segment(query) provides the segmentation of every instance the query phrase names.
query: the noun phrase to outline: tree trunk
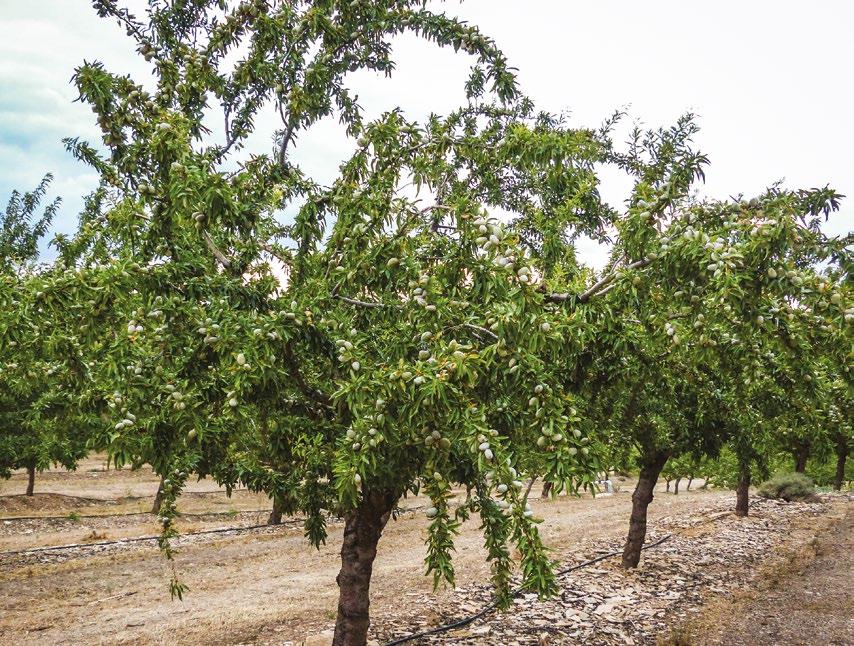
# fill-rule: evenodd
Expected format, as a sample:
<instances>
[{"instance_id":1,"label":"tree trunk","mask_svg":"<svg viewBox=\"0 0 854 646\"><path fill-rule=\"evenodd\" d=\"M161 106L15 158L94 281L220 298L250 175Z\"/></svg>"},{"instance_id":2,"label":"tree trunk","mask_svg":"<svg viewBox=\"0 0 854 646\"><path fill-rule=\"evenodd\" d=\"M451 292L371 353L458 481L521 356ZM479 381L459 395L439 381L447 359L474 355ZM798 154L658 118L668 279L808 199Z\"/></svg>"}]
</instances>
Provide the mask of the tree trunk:
<instances>
[{"instance_id":1,"label":"tree trunk","mask_svg":"<svg viewBox=\"0 0 854 646\"><path fill-rule=\"evenodd\" d=\"M749 508L749 489L751 482L751 474L749 466L743 466L740 468L739 479L736 492L737 497L735 511L737 517L747 517Z\"/></svg>"},{"instance_id":2,"label":"tree trunk","mask_svg":"<svg viewBox=\"0 0 854 646\"><path fill-rule=\"evenodd\" d=\"M28 481L26 492L26 496L33 496L34 494L35 477L36 473L36 467L35 462L32 462L27 465Z\"/></svg>"},{"instance_id":3,"label":"tree trunk","mask_svg":"<svg viewBox=\"0 0 854 646\"><path fill-rule=\"evenodd\" d=\"M647 460L641 469L637 485L632 496L632 509L628 535L622 557L622 567L627 568L637 567L640 559L641 549L645 540L647 521L647 509L654 496L654 488L661 471L669 456L665 453L656 453Z\"/></svg>"},{"instance_id":4,"label":"tree trunk","mask_svg":"<svg viewBox=\"0 0 854 646\"><path fill-rule=\"evenodd\" d=\"M361 502L357 508L346 514L343 542L341 550L341 568L337 578L339 589L339 598L337 616L332 646L362 646L366 645L369 622L369 593L372 569L381 533L389 518L398 496L385 492L364 490Z\"/></svg>"},{"instance_id":5,"label":"tree trunk","mask_svg":"<svg viewBox=\"0 0 854 646\"><path fill-rule=\"evenodd\" d=\"M681 480L681 478L676 478L674 482L674 495L678 495L679 491L679 484Z\"/></svg>"},{"instance_id":6,"label":"tree trunk","mask_svg":"<svg viewBox=\"0 0 854 646\"><path fill-rule=\"evenodd\" d=\"M834 489L838 491L841 490L845 477L845 469L849 448L847 438L842 437L837 444L837 460L836 471L834 481Z\"/></svg>"},{"instance_id":7,"label":"tree trunk","mask_svg":"<svg viewBox=\"0 0 854 646\"><path fill-rule=\"evenodd\" d=\"M670 479L666 479L666 492L670 493L670 485L671 481Z\"/></svg>"},{"instance_id":8,"label":"tree trunk","mask_svg":"<svg viewBox=\"0 0 854 646\"><path fill-rule=\"evenodd\" d=\"M162 503L164 495L163 488L164 490L164 482L165 476L161 476L157 492L154 499L151 514L158 514L160 510Z\"/></svg>"},{"instance_id":9,"label":"tree trunk","mask_svg":"<svg viewBox=\"0 0 854 646\"><path fill-rule=\"evenodd\" d=\"M267 522L268 525L277 525L281 524L283 514L281 501L278 497L274 496L273 499L273 506Z\"/></svg>"},{"instance_id":10,"label":"tree trunk","mask_svg":"<svg viewBox=\"0 0 854 646\"><path fill-rule=\"evenodd\" d=\"M809 451L808 447L801 447L794 451L795 463L795 472L800 473L805 473L806 466L807 460L809 456Z\"/></svg>"},{"instance_id":11,"label":"tree trunk","mask_svg":"<svg viewBox=\"0 0 854 646\"><path fill-rule=\"evenodd\" d=\"M686 491L690 491L690 488L693 480L693 476L691 476L688 478L688 482L686 487Z\"/></svg>"},{"instance_id":12,"label":"tree trunk","mask_svg":"<svg viewBox=\"0 0 854 646\"><path fill-rule=\"evenodd\" d=\"M548 481L544 483L544 484L541 495L541 498L548 498L550 495L551 491L553 487L553 483Z\"/></svg>"}]
</instances>

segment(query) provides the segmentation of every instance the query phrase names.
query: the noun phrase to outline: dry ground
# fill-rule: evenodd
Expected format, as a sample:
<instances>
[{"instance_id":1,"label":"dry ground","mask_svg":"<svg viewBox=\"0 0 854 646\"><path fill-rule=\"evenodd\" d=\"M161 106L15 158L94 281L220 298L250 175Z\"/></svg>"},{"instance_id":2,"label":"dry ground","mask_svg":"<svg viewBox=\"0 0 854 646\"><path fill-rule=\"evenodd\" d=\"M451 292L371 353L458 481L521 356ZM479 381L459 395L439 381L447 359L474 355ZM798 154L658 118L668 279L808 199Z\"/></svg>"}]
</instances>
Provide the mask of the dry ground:
<instances>
[{"instance_id":1,"label":"dry ground","mask_svg":"<svg viewBox=\"0 0 854 646\"><path fill-rule=\"evenodd\" d=\"M9 550L156 534L158 527L150 514L138 513L148 508L158 482L150 470L105 471L103 461L95 458L73 473L53 472L38 477L35 499L23 500L24 474L0 485L0 546L0 566L0 643L57 644L217 644L298 642L329 630L335 615L341 523L331 522L327 545L316 551L307 544L297 523L269 529L188 537L180 540L176 568L190 590L184 601L170 601L168 593L169 567L152 541L50 552L9 554ZM413 612L416 601L431 589L431 582L424 577L423 548L427 519L417 511L425 502L416 498L404 501L405 512L385 530L374 570L371 613L379 620ZM632 482L623 482L621 491L610 497L562 498L534 503L536 513L546 519L540 527L545 541L563 558L573 555L573 546L618 540L626 532ZM179 506L188 516L182 520L183 532L264 522L270 504L264 497L239 490L230 500L212 482L203 481L191 487ZM455 561L458 586L472 585L489 579L477 523L466 523L457 541ZM681 517L732 497L731 492L693 490L676 496L659 492L650 510L650 526L666 517ZM453 591L438 592L439 599Z\"/></svg>"},{"instance_id":2,"label":"dry ground","mask_svg":"<svg viewBox=\"0 0 854 646\"><path fill-rule=\"evenodd\" d=\"M696 646L728 646L734 644L784 644L794 646L848 646L854 643L854 509L849 507L846 514L827 531L789 551L777 562L769 565L761 573L752 589L730 598L722 598L711 604L704 618L686 631Z\"/></svg>"}]
</instances>

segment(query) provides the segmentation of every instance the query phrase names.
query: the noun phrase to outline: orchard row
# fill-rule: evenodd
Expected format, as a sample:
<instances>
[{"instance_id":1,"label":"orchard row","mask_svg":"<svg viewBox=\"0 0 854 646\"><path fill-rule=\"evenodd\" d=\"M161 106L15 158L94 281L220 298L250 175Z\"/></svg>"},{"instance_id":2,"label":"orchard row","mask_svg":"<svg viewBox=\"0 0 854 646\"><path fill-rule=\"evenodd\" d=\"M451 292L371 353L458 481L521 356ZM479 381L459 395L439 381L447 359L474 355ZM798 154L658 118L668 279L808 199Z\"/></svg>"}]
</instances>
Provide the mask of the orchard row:
<instances>
[{"instance_id":1,"label":"orchard row","mask_svg":"<svg viewBox=\"0 0 854 646\"><path fill-rule=\"evenodd\" d=\"M55 262L34 264L56 204L38 217L44 189L13 197L4 219L0 320L0 461L4 467L69 465L91 450L107 451L116 465L150 463L161 477L163 548L170 558L177 498L189 477L211 477L228 488L240 484L273 497L276 513L304 516L306 538L322 544L330 511L345 519L335 644L365 643L371 566L384 525L404 494L421 491L431 498L425 564L437 583L453 581L453 538L463 520L479 515L498 600L508 602L515 545L525 586L546 596L556 590L553 568L527 501L533 478L548 482L554 492L591 489L604 471L636 467L640 472L623 564L637 566L653 487L667 466L728 458L737 477L739 513L747 513L747 486L782 449L851 445L852 329L851 240L825 237L820 227L841 199L832 189L787 190L777 185L750 199L700 200L694 194L708 162L691 144L697 127L690 114L668 129L632 132L626 146L613 141L619 114L597 129L571 128L563 119L540 112L520 91L501 50L475 27L425 9L420 2L195 2L191 7L153 2L144 21L109 0L97 0L100 15L119 21L152 67L153 79L140 84L93 61L78 68L73 80L104 134L99 146L69 138L67 149L101 176L73 236L57 237ZM397 110L367 120L345 80L353 69L391 71L390 38L403 31L466 52L474 62L462 108L419 124ZM299 135L330 114L339 118L354 147L331 185L319 184L291 157ZM598 174L603 165L627 173L633 184L625 205L607 204L600 195ZM599 274L581 264L576 255L579 234L610 243L610 261ZM273 151L250 150L256 120L266 113L282 119ZM450 504L459 486L467 492L461 504ZM185 592L177 572L172 594Z\"/></svg>"}]
</instances>

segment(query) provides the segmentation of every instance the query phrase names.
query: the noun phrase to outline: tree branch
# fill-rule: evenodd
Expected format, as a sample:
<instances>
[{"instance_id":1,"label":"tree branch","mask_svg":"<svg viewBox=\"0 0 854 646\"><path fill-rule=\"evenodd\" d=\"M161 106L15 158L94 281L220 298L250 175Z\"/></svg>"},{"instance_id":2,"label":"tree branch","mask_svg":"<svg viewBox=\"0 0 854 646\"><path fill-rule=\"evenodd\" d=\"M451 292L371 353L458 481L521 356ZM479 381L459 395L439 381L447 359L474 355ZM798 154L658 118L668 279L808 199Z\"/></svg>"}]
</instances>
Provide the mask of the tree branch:
<instances>
[{"instance_id":1,"label":"tree branch","mask_svg":"<svg viewBox=\"0 0 854 646\"><path fill-rule=\"evenodd\" d=\"M533 476L530 481L524 493L522 500L523 505L527 504L528 498L533 486L538 478L537 476Z\"/></svg>"},{"instance_id":2,"label":"tree branch","mask_svg":"<svg viewBox=\"0 0 854 646\"><path fill-rule=\"evenodd\" d=\"M295 125L292 121L288 126L283 136L283 139L279 149L278 160L280 167L285 168L286 156L287 148L295 127Z\"/></svg>"},{"instance_id":3,"label":"tree branch","mask_svg":"<svg viewBox=\"0 0 854 646\"><path fill-rule=\"evenodd\" d=\"M306 381L300 369L298 360L294 353L290 343L284 345L284 357L286 361L290 375L302 393L311 399L324 406L329 406L331 402L330 398L323 392L310 386Z\"/></svg>"},{"instance_id":4,"label":"tree branch","mask_svg":"<svg viewBox=\"0 0 854 646\"><path fill-rule=\"evenodd\" d=\"M652 261L648 259L641 259L625 266L616 268L603 277L586 290L577 296L577 300L582 303L586 302L595 296L600 296L613 288L612 282L619 276L620 271L627 270L638 269L649 265ZM571 295L568 293L553 293L546 296L548 300L554 302L563 302L569 299Z\"/></svg>"},{"instance_id":5,"label":"tree branch","mask_svg":"<svg viewBox=\"0 0 854 646\"><path fill-rule=\"evenodd\" d=\"M334 297L346 303L357 306L368 308L380 308L391 307L383 303L373 302L367 301L363 301L356 299L350 298L337 294L333 294Z\"/></svg>"},{"instance_id":6,"label":"tree branch","mask_svg":"<svg viewBox=\"0 0 854 646\"><path fill-rule=\"evenodd\" d=\"M491 338L496 341L500 338L490 330L486 328L472 324L467 323L463 323L461 326L472 330L476 332L481 333Z\"/></svg>"},{"instance_id":7,"label":"tree branch","mask_svg":"<svg viewBox=\"0 0 854 646\"><path fill-rule=\"evenodd\" d=\"M261 244L260 247L261 249L280 261L289 268L294 259L285 257L278 252L272 245L266 244Z\"/></svg>"},{"instance_id":8,"label":"tree branch","mask_svg":"<svg viewBox=\"0 0 854 646\"><path fill-rule=\"evenodd\" d=\"M206 231L202 231L202 237L210 250L220 263L226 268L231 268L231 261L216 245L210 234Z\"/></svg>"}]
</instances>

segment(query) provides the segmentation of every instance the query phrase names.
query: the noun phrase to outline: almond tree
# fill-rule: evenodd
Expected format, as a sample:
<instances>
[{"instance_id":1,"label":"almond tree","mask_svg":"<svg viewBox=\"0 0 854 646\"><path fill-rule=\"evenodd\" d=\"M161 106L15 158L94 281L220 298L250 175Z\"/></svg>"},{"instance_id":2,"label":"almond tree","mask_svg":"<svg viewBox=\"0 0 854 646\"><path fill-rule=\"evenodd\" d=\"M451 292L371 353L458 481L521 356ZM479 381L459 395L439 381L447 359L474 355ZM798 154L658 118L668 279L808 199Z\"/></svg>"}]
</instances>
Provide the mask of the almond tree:
<instances>
[{"instance_id":1,"label":"almond tree","mask_svg":"<svg viewBox=\"0 0 854 646\"><path fill-rule=\"evenodd\" d=\"M89 352L90 398L107 400L112 420L101 434L115 460L149 460L163 477L162 546L170 557L176 499L190 474L212 477L229 488L240 483L284 501L284 512L304 514L306 536L315 546L325 541L328 512L345 518L335 644L366 642L371 571L380 534L403 494L422 491L431 498L426 563L436 582L453 581L453 535L471 513L479 514L499 602L509 601L512 542L519 549L524 585L543 594L554 591L554 578L521 483L527 466L544 453L547 477L571 489L591 484L599 465L580 431L574 400L559 389L565 335L576 329L539 290L524 231L489 215L498 206L533 225L542 204L594 230L609 212L599 201L593 165L605 157L602 133L567 129L559 119L533 113L494 43L474 28L425 10L420 2L199 2L178 8L151 0L147 20L139 20L113 1L98 0L97 11L120 21L154 69L152 89L89 62L74 75L81 99L92 107L104 132L104 150L70 139L67 147L103 177L73 239L62 241L63 258L78 270L48 277L40 288L47 311L78 327L74 338ZM392 71L389 38L404 30L467 52L478 60L467 86L468 106L418 125L395 110L367 123L343 80L354 69ZM320 186L290 156L301 133L333 113L342 121L355 149L331 186ZM282 118L273 153L243 150L264 110ZM217 137L208 115L219 112L225 130ZM452 488L459 483L469 492L454 508ZM172 593L183 595L183 585L174 577ZM293 213L293 223L282 225L281 212Z\"/></svg>"},{"instance_id":2,"label":"almond tree","mask_svg":"<svg viewBox=\"0 0 854 646\"><path fill-rule=\"evenodd\" d=\"M574 377L568 388L580 383L588 401L597 402L607 443L635 445L640 471L623 563L629 568L637 565L646 529L646 514L656 480L668 459L686 453L713 456L729 438L741 438L743 446L752 447L749 418L731 415L741 405L738 389L721 384L751 383L758 350L766 351L798 334L804 323L815 323L812 311L799 305L823 287L816 266L838 243L821 236L819 221L838 208L839 196L831 190L784 191L775 186L759 198L699 202L689 197L691 183L702 176L706 158L692 151L690 141L696 129L689 115L670 130L634 133L627 153L613 152L613 159L637 178L627 213L615 222L619 237L615 243L611 263L601 281L609 284L595 323L601 326L588 371ZM850 320L844 320L844 306L838 296L834 318L839 334L850 334ZM839 335L828 339L838 357L847 347ZM808 395L795 384L786 384L785 394L802 398ZM775 349L787 366L804 372L782 349ZM800 322L790 330L789 320Z\"/></svg>"},{"instance_id":3,"label":"almond tree","mask_svg":"<svg viewBox=\"0 0 854 646\"><path fill-rule=\"evenodd\" d=\"M44 470L52 464L60 464L69 469L75 468L77 461L87 453L86 416L81 414L67 388L74 377L60 358L67 349L50 324L40 327L31 315L38 303L31 288L41 275L55 271L55 267L38 264L40 242L47 232L60 203L58 198L40 208L52 177L48 174L33 192L13 193L4 212L0 214L0 353L0 476L9 477L13 469L25 468L28 475L26 495L34 495L36 472Z\"/></svg>"}]
</instances>

